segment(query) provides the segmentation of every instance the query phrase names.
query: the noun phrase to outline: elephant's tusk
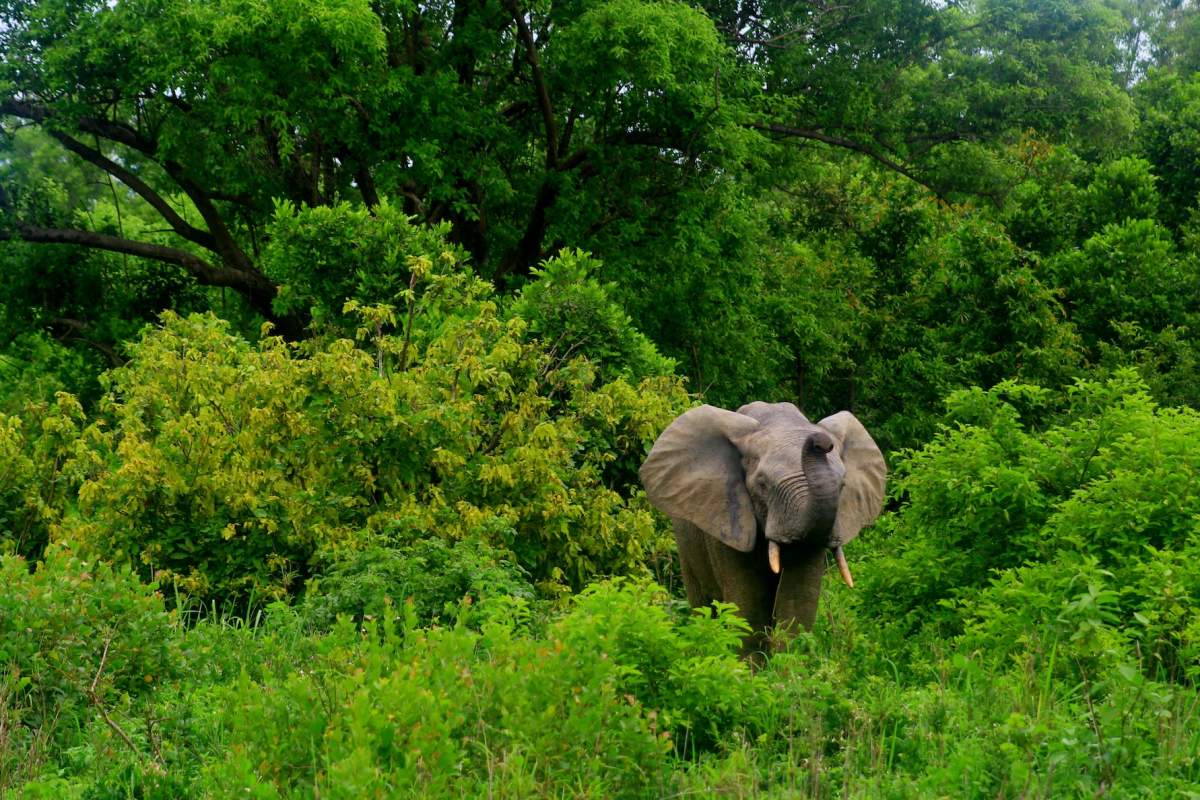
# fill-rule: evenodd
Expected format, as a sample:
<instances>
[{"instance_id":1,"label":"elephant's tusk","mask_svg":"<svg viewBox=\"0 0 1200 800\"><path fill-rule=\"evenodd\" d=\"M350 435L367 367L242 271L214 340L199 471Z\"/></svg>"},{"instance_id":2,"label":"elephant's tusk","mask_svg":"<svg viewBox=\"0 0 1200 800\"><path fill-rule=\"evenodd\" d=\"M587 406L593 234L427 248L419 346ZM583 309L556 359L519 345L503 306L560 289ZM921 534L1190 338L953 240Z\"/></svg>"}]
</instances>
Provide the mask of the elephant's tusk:
<instances>
[{"instance_id":1,"label":"elephant's tusk","mask_svg":"<svg viewBox=\"0 0 1200 800\"><path fill-rule=\"evenodd\" d=\"M780 555L780 548L777 542L773 541L769 541L768 554L770 567L773 573L779 574L781 570Z\"/></svg>"},{"instance_id":2,"label":"elephant's tusk","mask_svg":"<svg viewBox=\"0 0 1200 800\"><path fill-rule=\"evenodd\" d=\"M852 588L854 584L843 549L840 545L834 548L834 555L841 575L847 586Z\"/></svg>"}]
</instances>

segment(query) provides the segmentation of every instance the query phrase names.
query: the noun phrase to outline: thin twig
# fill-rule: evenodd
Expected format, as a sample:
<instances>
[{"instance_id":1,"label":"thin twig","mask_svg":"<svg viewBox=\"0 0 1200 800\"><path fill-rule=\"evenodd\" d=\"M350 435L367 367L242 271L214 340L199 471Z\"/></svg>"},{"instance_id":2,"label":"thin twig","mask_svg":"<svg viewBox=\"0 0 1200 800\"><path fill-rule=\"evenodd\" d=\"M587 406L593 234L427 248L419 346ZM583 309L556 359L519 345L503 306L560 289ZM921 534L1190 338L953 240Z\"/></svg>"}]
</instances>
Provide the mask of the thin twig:
<instances>
[{"instance_id":1,"label":"thin twig","mask_svg":"<svg viewBox=\"0 0 1200 800\"><path fill-rule=\"evenodd\" d=\"M134 754L141 760L145 758L129 736L109 715L100 700L96 692L96 687L102 675L112 638L111 635L106 637L99 667L87 692L91 701L96 707L108 727L121 738Z\"/></svg>"}]
</instances>

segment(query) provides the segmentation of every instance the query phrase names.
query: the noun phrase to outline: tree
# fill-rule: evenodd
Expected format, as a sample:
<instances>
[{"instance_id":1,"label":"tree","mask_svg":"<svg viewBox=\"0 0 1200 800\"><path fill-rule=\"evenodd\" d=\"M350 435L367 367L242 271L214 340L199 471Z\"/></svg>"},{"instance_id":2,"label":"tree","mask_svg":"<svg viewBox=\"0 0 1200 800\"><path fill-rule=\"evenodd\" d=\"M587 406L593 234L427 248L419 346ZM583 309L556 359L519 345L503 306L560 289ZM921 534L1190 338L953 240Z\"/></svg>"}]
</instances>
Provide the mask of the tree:
<instances>
[{"instance_id":1,"label":"tree","mask_svg":"<svg viewBox=\"0 0 1200 800\"><path fill-rule=\"evenodd\" d=\"M583 248L599 258L625 312L716 402L779 394L795 384L796 347L813 340L812 305L764 301L765 293L788 290L769 221L780 196L830 185L829 175L880 170L946 199L1003 201L1026 176L1013 146L1028 139L1072 143L1086 159L1106 154L1133 124L1129 101L1113 82L1120 19L1098 2L1050 4L1007 0L939 7L914 0L865 0L846 6L768 2L688 4L658 0L521 3L516 0L452 0L423 4L345 0L291 2L164 0L5 0L0 10L10 22L0 33L0 105L6 131L37 127L94 180L121 185L120 211L144 226L98 226L83 213L104 200L89 195L64 204L58 216L38 216L42 174L2 177L3 233L39 247L55 242L160 263L179 284L230 288L291 339L304 336L312 307L339 308L347 281L337 277L336 252L319 287L290 282L291 298L276 297L283 276L271 270L277 206L298 210L356 203L369 215L387 200L420 223L443 226L477 271L507 292L518 291L536 265L566 248ZM787 239L820 253L826 246L793 227ZM37 282L41 265L29 254L16 267Z\"/></svg>"},{"instance_id":2,"label":"tree","mask_svg":"<svg viewBox=\"0 0 1200 800\"><path fill-rule=\"evenodd\" d=\"M1137 87L1136 95L1142 120L1139 130L1140 147L1159 179L1160 192L1164 201L1163 220L1174 229L1184 225L1200 203L1200 76L1179 74L1165 69L1154 73Z\"/></svg>"},{"instance_id":3,"label":"tree","mask_svg":"<svg viewBox=\"0 0 1200 800\"><path fill-rule=\"evenodd\" d=\"M944 196L959 193L990 195L998 190L988 167L990 145L1015 139L1031 128L1051 140L1078 142L1084 150L1103 154L1123 141L1134 124L1130 104L1112 79L1119 58L1116 37L1121 28L1120 16L1099 2L1007 0L938 4L907 0L871 0L842 4L800 3L772 0L733 3L715 0L704 4L743 60L758 66L764 76L768 112L757 126L775 136L821 143L863 154L888 170L898 172Z\"/></svg>"}]
</instances>

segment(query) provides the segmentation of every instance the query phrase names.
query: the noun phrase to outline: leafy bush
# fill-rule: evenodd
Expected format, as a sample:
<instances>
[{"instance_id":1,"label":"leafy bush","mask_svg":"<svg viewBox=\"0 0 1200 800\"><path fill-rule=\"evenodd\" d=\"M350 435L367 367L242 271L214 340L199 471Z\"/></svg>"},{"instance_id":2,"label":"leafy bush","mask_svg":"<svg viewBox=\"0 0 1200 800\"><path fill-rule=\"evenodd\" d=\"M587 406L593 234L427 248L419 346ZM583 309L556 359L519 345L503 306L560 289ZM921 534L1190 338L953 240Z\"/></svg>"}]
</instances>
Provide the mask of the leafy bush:
<instances>
[{"instance_id":1,"label":"leafy bush","mask_svg":"<svg viewBox=\"0 0 1200 800\"><path fill-rule=\"evenodd\" d=\"M480 602L500 598L533 599L533 589L520 569L484 542L477 540L466 540L450 543L440 539L425 539L397 548L371 547L349 553L321 570L321 576L309 583L300 611L311 626L327 630L341 614L360 622L366 618L382 619L391 612L391 605L408 604L419 623L426 624L439 617L454 618L464 600L478 607Z\"/></svg>"},{"instance_id":2,"label":"leafy bush","mask_svg":"<svg viewBox=\"0 0 1200 800\"><path fill-rule=\"evenodd\" d=\"M660 355L652 343L636 329L629 317L611 297L610 287L603 286L595 276L601 264L582 251L567 250L533 270L535 280L524 287L511 307L511 314L527 322L530 335L540 339L550 354L565 362L575 355L583 355L596 366L601 379L607 382L622 377L634 382L646 378L670 375L674 370L674 362Z\"/></svg>"},{"instance_id":3,"label":"leafy bush","mask_svg":"<svg viewBox=\"0 0 1200 800\"><path fill-rule=\"evenodd\" d=\"M1168 796L1195 789L1195 690L1123 659L1117 603L1124 601L1094 564L1031 565L979 596L961 641L925 639L928 651L911 661L879 635L874 609L860 615L850 590L827 591L820 626L754 672L736 656L741 625L735 616L687 613L654 585L626 581L592 585L557 619L546 622L521 598L494 599L506 612L475 617L472 606L446 627L419 628L415 602L391 606L359 627L344 617L327 632L307 633L304 612L274 603L254 628L227 616L158 632L183 659L178 682L159 683L132 695L119 720L132 736L134 748L120 742L100 717L85 724L69 746L53 748L17 790L22 797L327 796L573 796L660 797L665 795L735 793L749 784L772 796L813 796L836 789L851 796L1086 797L1099 792ZM1178 579L1164 585L1180 602L1161 605L1166 619L1189 604ZM1044 630L1031 628L1021 602L1049 610ZM1180 568L1174 560L1144 575L1145 587Z\"/></svg>"},{"instance_id":4,"label":"leafy bush","mask_svg":"<svg viewBox=\"0 0 1200 800\"><path fill-rule=\"evenodd\" d=\"M281 312L312 312L318 325L344 326L347 320L341 315L344 302L352 298L364 304L397 303L411 286L413 261L423 258L436 258L448 252L455 261L462 256L446 242L447 226L431 227L412 224L402 211L385 200L373 209L352 206L347 203L299 208L289 203L278 204L270 226L269 239L263 254L263 271L281 285L275 305Z\"/></svg>"},{"instance_id":5,"label":"leafy bush","mask_svg":"<svg viewBox=\"0 0 1200 800\"><path fill-rule=\"evenodd\" d=\"M94 445L72 463L89 476L79 493L79 513L64 524L65 533L102 557L137 563L143 572L204 598L275 597L297 590L317 562L374 543L402 547L422 538L479 539L506 553L547 591L582 585L593 576L637 571L662 549L666 540L636 491L636 467L648 444L687 403L678 379L668 376L600 383L587 359L562 360L527 338L525 320L501 318L491 287L461 269L451 249L430 257L423 250L410 258L411 282L399 320L388 305L345 304L348 317L358 316L360 343L331 338L309 344L307 352L269 336L252 346L212 316L164 316L162 325L130 346L130 363L108 374L102 417L87 433Z\"/></svg>"},{"instance_id":6,"label":"leafy bush","mask_svg":"<svg viewBox=\"0 0 1200 800\"><path fill-rule=\"evenodd\" d=\"M1008 194L1001 217L1012 240L1019 246L1042 255L1047 255L1075 246L1086 221L1087 208L1084 202L1088 165L1069 149L1034 138L1024 138L1017 146L1020 158L1027 167L1028 177L1015 186Z\"/></svg>"},{"instance_id":7,"label":"leafy bush","mask_svg":"<svg viewBox=\"0 0 1200 800\"><path fill-rule=\"evenodd\" d=\"M1147 574L1158 574L1150 564L1174 564L1174 594L1189 596L1197 576L1177 557L1191 548L1200 509L1200 452L1194 444L1200 434L1200 415L1189 409L1159 409L1135 374L1125 370L1106 382L1080 382L1061 398L1034 387L1005 383L987 391L976 389L954 393L949 400L952 419L960 420L920 451L910 453L898 464L892 490L904 501L899 513L885 523L888 552L863 579L872 598L890 619L960 629L962 618L993 620L991 649L997 654L1011 652L1017 638L1028 634L1021 624L1055 624L1063 606L1093 585L1104 586L1124 623L1122 636L1137 638L1148 635L1158 653L1166 641L1178 641L1174 649L1193 646L1178 638L1192 623L1188 615L1172 617L1171 631L1142 631L1127 620L1156 604L1138 595L1161 596L1147 584ZM950 598L957 598L957 606L933 610ZM1180 657L1174 652L1156 656L1165 663Z\"/></svg>"},{"instance_id":8,"label":"leafy bush","mask_svg":"<svg viewBox=\"0 0 1200 800\"><path fill-rule=\"evenodd\" d=\"M49 540L50 532L70 502L78 482L67 464L74 451L85 419L81 408L73 396L59 393L54 404L32 403L27 405L22 416L0 415L0 505L0 552L10 550L31 560L40 558Z\"/></svg>"},{"instance_id":9,"label":"leafy bush","mask_svg":"<svg viewBox=\"0 0 1200 800\"><path fill-rule=\"evenodd\" d=\"M590 587L543 636L534 637L521 628L519 614L489 619L478 633L460 625L447 629L417 629L412 605L395 609L368 625L366 637L344 622L321 641L316 658L281 675L243 676L210 692L205 700L220 710L221 731L210 733L218 748L206 754L198 785L216 787L223 797L250 792L266 796L279 794L469 796L543 796L567 793L619 797L659 796L668 779L672 744L686 731L689 743L701 734L708 743L716 729L745 723L756 710L770 704L763 685L737 657L741 625L731 614L681 616L662 590L647 584L613 582Z\"/></svg>"},{"instance_id":10,"label":"leafy bush","mask_svg":"<svg viewBox=\"0 0 1200 800\"><path fill-rule=\"evenodd\" d=\"M1200 151L1200 77L1196 73L1154 70L1138 85L1135 93L1142 119L1138 137L1141 151L1151 163L1159 181L1159 190L1163 200L1162 218L1174 230L1185 224L1200 195Z\"/></svg>"},{"instance_id":11,"label":"leafy bush","mask_svg":"<svg viewBox=\"0 0 1200 800\"><path fill-rule=\"evenodd\" d=\"M22 557L0 555L0 723L0 791L8 788L25 773L33 773L47 753L49 743L68 734L93 712L108 715L106 709L148 692L179 675L180 659L174 636L175 626L154 586L143 585L129 569L115 569L106 564L82 560L67 550L51 547L33 572Z\"/></svg>"},{"instance_id":12,"label":"leafy bush","mask_svg":"<svg viewBox=\"0 0 1200 800\"><path fill-rule=\"evenodd\" d=\"M19 415L25 411L27 406L53 402L59 392L66 392L78 397L85 408L92 408L101 393L97 377L103 370L113 365L108 359L100 359L97 351L88 352L70 348L42 333L27 333L16 336L0 353L0 412Z\"/></svg>"}]
</instances>

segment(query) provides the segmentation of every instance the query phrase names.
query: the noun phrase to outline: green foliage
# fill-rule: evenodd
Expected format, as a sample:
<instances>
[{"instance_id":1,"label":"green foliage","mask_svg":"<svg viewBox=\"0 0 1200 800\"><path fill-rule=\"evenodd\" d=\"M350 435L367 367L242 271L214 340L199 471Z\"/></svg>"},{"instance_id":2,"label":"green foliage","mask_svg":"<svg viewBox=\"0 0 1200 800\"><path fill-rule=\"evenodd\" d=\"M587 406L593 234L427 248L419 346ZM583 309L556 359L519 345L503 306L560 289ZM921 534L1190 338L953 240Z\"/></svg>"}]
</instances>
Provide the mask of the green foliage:
<instances>
[{"instance_id":1,"label":"green foliage","mask_svg":"<svg viewBox=\"0 0 1200 800\"><path fill-rule=\"evenodd\" d=\"M1159 179L1160 191L1165 202L1161 218L1174 229L1185 223L1191 210L1200 204L1200 109L1200 77L1195 73L1177 73L1161 69L1154 72L1137 88L1134 96L1138 101L1142 122L1138 132L1141 149Z\"/></svg>"},{"instance_id":2,"label":"green foliage","mask_svg":"<svg viewBox=\"0 0 1200 800\"><path fill-rule=\"evenodd\" d=\"M1065 290L1071 318L1088 345L1095 347L1098 341L1112 341L1117 323L1134 323L1149 331L1160 331L1173 323L1184 322L1186 312L1194 311L1198 278L1186 268L1176 253L1169 232L1151 219L1129 219L1123 222L1109 224L1084 242L1081 249L1059 254L1046 267Z\"/></svg>"},{"instance_id":3,"label":"green foliage","mask_svg":"<svg viewBox=\"0 0 1200 800\"><path fill-rule=\"evenodd\" d=\"M1087 212L1089 230L1098 231L1110 224L1122 223L1128 220L1157 218L1159 199L1155 184L1156 180L1151 171L1151 165L1143 159L1134 157L1124 157L1113 161L1104 163L1096 171L1083 196Z\"/></svg>"},{"instance_id":4,"label":"green foliage","mask_svg":"<svg viewBox=\"0 0 1200 800\"><path fill-rule=\"evenodd\" d=\"M1200 796L1200 419L1199 96L1196 3L1000 0L969 3L604 0L597 2L368 3L361 0L0 0L0 525L0 795L33 798L606 796L991 797ZM798 401L812 417L851 407L890 453L892 507L851 554L860 588L827 585L817 627L754 668L735 657L745 627L727 606L696 614L645 578L674 571L669 537L646 505L636 473L650 443L690 402L692 396L730 408L752 399Z\"/></svg>"},{"instance_id":5,"label":"green foliage","mask_svg":"<svg viewBox=\"0 0 1200 800\"><path fill-rule=\"evenodd\" d=\"M564 362L577 355L583 355L596 367L602 380L609 381L622 377L633 382L646 378L670 375L674 370L674 362L660 355L652 343L635 328L631 319L612 298L614 285L602 285L595 276L601 265L581 250L563 252L533 271L534 280L523 288L511 308L510 314L527 322L530 334L541 340L549 352Z\"/></svg>"},{"instance_id":6,"label":"green foliage","mask_svg":"<svg viewBox=\"0 0 1200 800\"><path fill-rule=\"evenodd\" d=\"M829 591L824 624L754 672L736 657L740 626L730 614L685 614L656 587L631 581L592 585L555 620L533 619L528 604L513 598L508 613L488 617L478 628L461 620L446 628L420 628L412 605L392 607L360 629L344 619L325 634L305 634L303 616L281 604L270 607L258 628L212 619L162 632L187 663L179 684L161 683L134 696L121 720L133 746L115 740L102 719L92 720L72 748L51 749L17 790L23 797L206 796L553 796L659 797L675 793L732 794L749 783L774 796L809 796L835 788L851 797L1001 796L1088 797L1100 790L1168 796L1196 789L1195 692L1094 649L1114 644L1117 593L1092 579L1102 574L1084 564L1072 595L1053 612L1047 629L1061 633L1061 641L1013 638L984 643L1011 649L953 652L935 642L922 660L910 663L878 639L872 615L858 615L846 590ZM964 643L1020 628L989 620L983 602ZM1037 598L1059 586L1011 581L1005 590ZM138 711L154 722L145 735L132 715ZM1180 566L1174 562L1145 580L1157 580Z\"/></svg>"},{"instance_id":7,"label":"green foliage","mask_svg":"<svg viewBox=\"0 0 1200 800\"><path fill-rule=\"evenodd\" d=\"M412 224L399 208L385 202L371 210L343 203L299 209L288 203L279 204L268 230L269 242L263 254L264 271L281 285L275 305L281 312L310 311L318 324L342 322L342 306L351 298L363 304L399 304L415 279L414 261L442 259L459 260L462 254L445 242L446 226L428 227Z\"/></svg>"},{"instance_id":8,"label":"green foliage","mask_svg":"<svg viewBox=\"0 0 1200 800\"><path fill-rule=\"evenodd\" d=\"M1007 195L1000 217L1014 243L1023 248L1045 256L1074 246L1078 241L1086 219L1084 202L1088 165L1068 148L1054 146L1036 139L1023 138L1017 147L1016 159L1024 165L1028 177L1015 185ZM1102 197L1110 196L1097 192Z\"/></svg>"},{"instance_id":9,"label":"green foliage","mask_svg":"<svg viewBox=\"0 0 1200 800\"><path fill-rule=\"evenodd\" d=\"M104 420L91 429L97 445L75 463L89 475L79 494L80 515L68 523L66 534L108 558L138 563L143 572L203 597L278 596L297 589L318 560L364 546L383 530L384 542L401 546L429 536L452 540L477 537L508 553L544 587L581 584L596 574L628 572L658 551L663 541L644 505L630 500L643 449L686 402L676 378L650 377L633 386L622 378L601 385L586 359L563 362L526 337L523 319L502 320L489 287L458 269L448 250L434 263L421 255L412 256L413 282L401 331L384 332L395 318L383 308L347 304L346 311L366 318L359 333L373 352L336 338L311 346L307 356L274 337L251 346L214 318L164 316L163 326L130 347L130 364L109 374Z\"/></svg>"},{"instance_id":10,"label":"green foliage","mask_svg":"<svg viewBox=\"0 0 1200 800\"><path fill-rule=\"evenodd\" d=\"M821 413L845 407L851 378L861 363L862 346L869 330L871 313L877 290L871 263L835 239L821 241L787 243L768 255L768 270L761 303L763 316L786 350L777 355L776 369L782 374L767 396L796 402L799 407Z\"/></svg>"},{"instance_id":11,"label":"green foliage","mask_svg":"<svg viewBox=\"0 0 1200 800\"><path fill-rule=\"evenodd\" d=\"M987 392L977 389L953 394L948 402L957 426L945 430L922 450L908 453L896 467L893 490L905 505L885 528L889 552L863 583L901 629L915 624L956 631L963 616L942 601L955 598L971 609L975 597L1002 597L1001 588L1011 586L1016 603L1028 603L1028 615L1057 613L1059 604L1101 578L1117 587L1136 584L1150 554L1188 550L1200 504L1195 488L1200 459L1193 442L1200 431L1200 416L1190 409L1160 409L1145 393L1145 386L1128 370L1104 383L1079 382L1061 403L1046 391L1007 382ZM1015 637L1013 617L1004 624L995 610L996 631ZM1032 574L1010 585L1017 571L1031 565ZM1021 601L1021 586L1044 586ZM985 588L999 569L998 587ZM993 652L1005 653L1005 645L996 644Z\"/></svg>"},{"instance_id":12,"label":"green foliage","mask_svg":"<svg viewBox=\"0 0 1200 800\"><path fill-rule=\"evenodd\" d=\"M678 607L659 586L635 585L624 587L619 583L588 587L576 597L574 611L551 630L571 651L596 654L598 648L602 660L610 661L621 676L620 690L628 693L645 707L660 710L659 724L685 753L716 746L727 729L752 720L774 701L761 683L751 680L749 666L736 658L747 626L730 605L718 605L712 617L705 611L692 611L681 623L669 609Z\"/></svg>"},{"instance_id":13,"label":"green foliage","mask_svg":"<svg viewBox=\"0 0 1200 800\"><path fill-rule=\"evenodd\" d=\"M192 794L283 796L318 793L324 796L398 795L527 797L571 793L618 797L654 797L668 785L673 746L695 748L700 739L713 746L712 733L747 720L772 701L764 685L737 656L742 623L727 611L717 616L681 614L660 588L641 583L615 582L589 587L542 635L530 633L524 624L529 608L513 599L510 613L489 618L478 632L460 624L447 628L417 629L414 607L388 608L361 633L344 621L320 639L291 639L298 617L284 606L272 608L263 632L250 638L235 630L221 634L226 643L244 639L249 651L233 656L247 667L201 690L203 707L212 711L190 721L164 708L164 752L170 752L176 737L192 736L191 747L179 751L171 772L192 777L182 790ZM291 650L292 661L266 671L252 662L263 645ZM147 781L153 773L142 768L131 783Z\"/></svg>"},{"instance_id":14,"label":"green foliage","mask_svg":"<svg viewBox=\"0 0 1200 800\"><path fill-rule=\"evenodd\" d=\"M22 557L0 555L0 718L5 724L0 740L0 790L11 790L17 782L33 775L55 742L68 741L73 729L94 713L108 714L106 709L124 704L179 676L180 665L175 624L154 587L142 584L130 570L82 560L68 550L51 547L33 571Z\"/></svg>"},{"instance_id":15,"label":"green foliage","mask_svg":"<svg viewBox=\"0 0 1200 800\"><path fill-rule=\"evenodd\" d=\"M60 520L78 485L78 477L68 464L75 453L85 418L76 398L60 392L54 404L30 404L22 416L0 415L0 463L5 464L0 476L0 552L11 552L32 560L41 558L53 528Z\"/></svg>"},{"instance_id":16,"label":"green foliage","mask_svg":"<svg viewBox=\"0 0 1200 800\"><path fill-rule=\"evenodd\" d=\"M420 624L427 624L440 617L451 618L462 612L461 603L473 604L477 617L481 605L487 606L488 617L494 605L500 614L506 611L509 598L532 600L535 593L521 570L484 542L477 540L465 540L449 543L439 539L425 539L400 548L372 547L350 553L322 569L320 578L309 581L300 612L310 626L320 629L329 629L340 615L346 615L358 622L368 619L384 619L394 605L406 604Z\"/></svg>"},{"instance_id":17,"label":"green foliage","mask_svg":"<svg viewBox=\"0 0 1200 800\"><path fill-rule=\"evenodd\" d=\"M405 310L412 256L441 254L441 233L503 292L518 292L548 255L581 247L602 262L593 276L706 399L732 407L757 396L841 406L896 395L851 355L877 336L860 317L887 307L876 327L892 325L887 286L906 281L886 255L892 212L866 193L902 180L906 204L945 200L1013 215L1009 239L1044 254L1077 245L1081 214L1101 226L1125 196L1136 201L1121 213L1145 213L1144 175L1127 149L1136 138L1164 193L1158 216L1178 231L1195 197L1178 188L1187 154L1183 92L1139 90L1140 118L1128 94L1127 30L1146 15L1096 0L939 4L870 0L824 13L786 3L666 2L375 4L352 0L266 4L258 2L15 0L3 5L0 57L4 197L0 230L27 241L8 250L6 314L120 356L118 344L159 311L218 310L226 318L261 312L289 339L342 326L345 300ZM1030 374L950 374L929 393ZM1107 164L1092 205L1075 202L1094 163ZM1178 39L1175 26L1153 25L1156 48ZM907 445L930 428L897 423ZM845 280L831 266L840 258L854 266Z\"/></svg>"},{"instance_id":18,"label":"green foliage","mask_svg":"<svg viewBox=\"0 0 1200 800\"><path fill-rule=\"evenodd\" d=\"M109 364L102 364L95 352L67 346L41 332L17 335L0 354L0 408L5 413L20 414L30 405L52 402L59 392L68 393L78 398L85 408L93 408L100 393L98 375Z\"/></svg>"},{"instance_id":19,"label":"green foliage","mask_svg":"<svg viewBox=\"0 0 1200 800\"><path fill-rule=\"evenodd\" d=\"M866 399L867 418L879 421L878 433L889 445L925 440L938 419L933 410L942 397L958 388L973 385L992 385L1011 376L1053 385L1078 372L1081 360L1078 338L1064 318L1060 297L1031 259L1011 242L1003 229L979 215L953 212L933 217L937 225L930 235L909 244L899 268L907 284L896 288L872 322L872 347L864 355L866 385L888 387Z\"/></svg>"}]
</instances>

